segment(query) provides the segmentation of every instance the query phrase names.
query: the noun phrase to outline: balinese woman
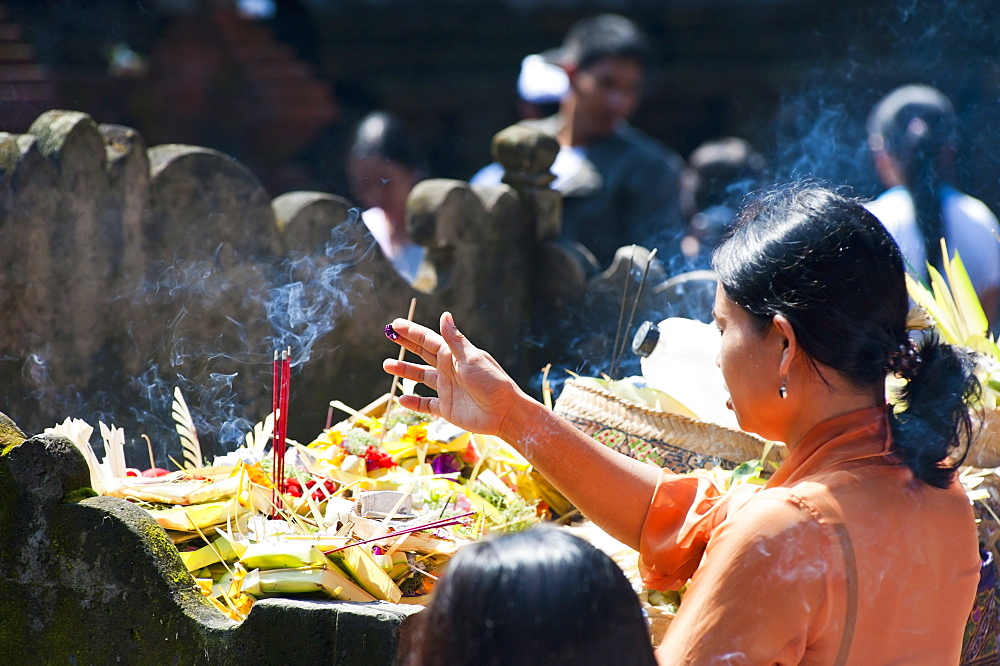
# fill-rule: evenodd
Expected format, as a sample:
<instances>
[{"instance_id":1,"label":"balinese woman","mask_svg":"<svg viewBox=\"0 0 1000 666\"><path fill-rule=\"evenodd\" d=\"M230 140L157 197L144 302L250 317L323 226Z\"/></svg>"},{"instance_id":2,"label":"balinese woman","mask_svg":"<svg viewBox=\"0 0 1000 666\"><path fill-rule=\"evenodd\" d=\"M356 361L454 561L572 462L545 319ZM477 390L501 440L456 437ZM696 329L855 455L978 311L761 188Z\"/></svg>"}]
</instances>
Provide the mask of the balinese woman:
<instances>
[{"instance_id":1,"label":"balinese woman","mask_svg":"<svg viewBox=\"0 0 1000 666\"><path fill-rule=\"evenodd\" d=\"M660 470L602 446L525 395L488 355L462 336L448 312L441 316L440 333L397 319L386 332L428 365L386 360L387 371L425 383L437 396L402 398L404 406L440 415L469 430L498 435L513 444L591 520L639 551L646 584L661 589L689 587L656 655L661 664L958 664L964 628L975 597L981 563L972 509L954 476L968 446L971 427L966 402L978 389L970 353L929 338L912 343L905 328L908 306L902 257L890 234L861 204L815 186L795 186L761 198L742 210L732 234L713 255L719 282L713 314L721 335L720 367L730 396L728 402L743 429L786 444L790 453L764 487L745 484L725 495L703 477ZM886 377L891 373L908 380L896 405L886 405Z\"/></svg>"}]
</instances>

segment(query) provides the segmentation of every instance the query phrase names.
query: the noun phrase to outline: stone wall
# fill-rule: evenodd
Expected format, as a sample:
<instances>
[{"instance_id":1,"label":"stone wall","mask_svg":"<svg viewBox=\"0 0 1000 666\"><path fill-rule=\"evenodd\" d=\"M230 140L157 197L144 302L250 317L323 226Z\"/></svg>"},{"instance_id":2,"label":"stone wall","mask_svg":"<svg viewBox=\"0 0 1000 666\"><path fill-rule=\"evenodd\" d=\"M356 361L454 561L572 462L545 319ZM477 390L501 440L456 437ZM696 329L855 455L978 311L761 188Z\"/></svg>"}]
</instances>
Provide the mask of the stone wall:
<instances>
[{"instance_id":1,"label":"stone wall","mask_svg":"<svg viewBox=\"0 0 1000 666\"><path fill-rule=\"evenodd\" d=\"M420 182L410 195L407 213L411 234L428 251L419 289L398 276L346 199L329 193L291 192L271 201L252 172L224 153L187 145L147 146L131 128L98 124L83 112L47 111L23 134L0 134L0 370L0 409L31 433L74 415L127 427L129 464L147 467L141 434L151 435L160 465L180 456L169 413L172 388L180 385L199 420L202 439L224 449L241 433L239 417L261 420L270 410L271 359L275 348L291 346L296 365L292 380L290 436L306 440L320 431L334 397L359 408L389 390L380 362L399 349L382 336L383 326L417 299L416 320L435 325L441 311L450 310L469 337L494 355L523 385L538 370L540 343L521 340L545 331L607 353L624 282L634 292L649 250L624 248L603 274L578 250L559 241L561 198L548 187L555 140L517 125L496 135L492 152L506 168L505 185L485 188L442 179ZM20 662L221 664L278 663L390 664L411 606L274 599L259 602L242 624L233 623L204 601L162 529L144 512L123 499L92 496L86 463L69 441L54 435L28 436L0 413L0 638L10 659ZM653 261L640 313L655 309L666 275ZM585 320L603 319L603 326L592 330Z\"/></svg>"},{"instance_id":2,"label":"stone wall","mask_svg":"<svg viewBox=\"0 0 1000 666\"><path fill-rule=\"evenodd\" d=\"M392 664L403 621L418 607L384 603L355 603L313 600L269 599L256 603L245 621L237 624L208 603L197 587L163 529L145 512L124 499L93 496L86 461L68 439L45 435L27 438L14 423L0 413L0 639L4 646L3 663L232 665L297 663L385 666Z\"/></svg>"},{"instance_id":3,"label":"stone wall","mask_svg":"<svg viewBox=\"0 0 1000 666\"><path fill-rule=\"evenodd\" d=\"M126 425L130 440L149 433L161 463L174 448L168 405L174 384L181 386L208 439L237 437L243 419L260 420L269 412L272 351L291 345L294 360L290 436L306 440L321 430L332 398L360 407L390 389L390 378L381 371L381 361L398 349L381 335L385 322L406 314L411 298L417 298L416 320L435 325L441 311L450 310L469 335L520 378L527 373L520 343L530 308L536 201L530 186L473 189L458 180L431 180L420 183L410 198L413 235L428 248L430 285L420 291L398 276L345 198L319 192L292 192L271 200L249 169L220 152L187 145L145 146L141 135L127 127L100 125L84 113L53 110L40 115L26 135L0 134L0 266L0 407L31 433L72 415ZM558 214L549 196L544 215Z\"/></svg>"}]
</instances>

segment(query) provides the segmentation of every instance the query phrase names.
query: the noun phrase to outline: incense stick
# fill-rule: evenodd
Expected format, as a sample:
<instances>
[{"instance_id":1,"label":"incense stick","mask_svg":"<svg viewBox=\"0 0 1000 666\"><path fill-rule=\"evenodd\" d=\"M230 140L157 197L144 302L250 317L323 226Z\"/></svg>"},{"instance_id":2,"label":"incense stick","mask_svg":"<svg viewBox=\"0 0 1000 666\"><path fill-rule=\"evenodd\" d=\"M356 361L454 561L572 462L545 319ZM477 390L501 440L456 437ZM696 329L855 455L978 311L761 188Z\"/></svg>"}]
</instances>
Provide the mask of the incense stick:
<instances>
[{"instance_id":1,"label":"incense stick","mask_svg":"<svg viewBox=\"0 0 1000 666\"><path fill-rule=\"evenodd\" d=\"M654 248L647 258L638 289L631 310L621 343L621 347L616 356L617 359L612 368L612 379L615 379L615 374L624 354L628 339L628 333L631 329L637 308L639 304L647 277L650 265L659 248Z\"/></svg>"},{"instance_id":2,"label":"incense stick","mask_svg":"<svg viewBox=\"0 0 1000 666\"><path fill-rule=\"evenodd\" d=\"M628 268L625 274L625 277L619 315L618 324L611 353L611 361L610 374L613 375L616 351L618 349L628 294L629 286L631 279L631 272L634 265L634 261L636 246L634 243L631 247L631 251Z\"/></svg>"},{"instance_id":3,"label":"incense stick","mask_svg":"<svg viewBox=\"0 0 1000 666\"><path fill-rule=\"evenodd\" d=\"M393 375L389 397L385 410L383 418L383 426L380 433L379 444L383 443L387 428L388 418L392 408L399 380L398 375ZM416 301L415 297L411 299L407 316L407 321L412 321L415 313ZM400 347L397 360L401 362L404 360L406 350L401 344Z\"/></svg>"},{"instance_id":4,"label":"incense stick","mask_svg":"<svg viewBox=\"0 0 1000 666\"><path fill-rule=\"evenodd\" d=\"M543 403L548 410L552 412L553 404L552 389L548 378L551 367L551 363L547 363L542 370L542 391Z\"/></svg>"},{"instance_id":5,"label":"incense stick","mask_svg":"<svg viewBox=\"0 0 1000 666\"><path fill-rule=\"evenodd\" d=\"M280 436L280 417L279 408L280 398L279 353L276 349L274 352L272 370L272 412L274 419L274 423L272 429L272 481L273 483L271 504L276 506L278 501L279 485L277 477L278 455L278 443Z\"/></svg>"},{"instance_id":6,"label":"incense stick","mask_svg":"<svg viewBox=\"0 0 1000 666\"><path fill-rule=\"evenodd\" d=\"M284 483L284 474L287 433L291 362L291 346L279 352L275 351L272 375L273 382L272 405L274 412L274 425L272 431L272 479L274 486L272 494L272 503L277 509L283 505L282 496L282 487Z\"/></svg>"},{"instance_id":7,"label":"incense stick","mask_svg":"<svg viewBox=\"0 0 1000 666\"><path fill-rule=\"evenodd\" d=\"M288 410L289 404L290 376L291 362L291 347L289 347L282 353L281 378L281 397L280 401L281 423L280 455L279 478L279 484L283 484L285 479L285 457L287 449L287 433L289 418Z\"/></svg>"},{"instance_id":8,"label":"incense stick","mask_svg":"<svg viewBox=\"0 0 1000 666\"><path fill-rule=\"evenodd\" d=\"M150 462L150 469L156 468L155 456L154 455L150 439L144 432L141 436L146 441Z\"/></svg>"},{"instance_id":9,"label":"incense stick","mask_svg":"<svg viewBox=\"0 0 1000 666\"><path fill-rule=\"evenodd\" d=\"M327 554L355 546L374 542L427 529L434 529L460 523L462 518L465 518L475 514L475 510L470 512L408 528L397 530L381 536L349 544L327 551L322 551Z\"/></svg>"}]
</instances>

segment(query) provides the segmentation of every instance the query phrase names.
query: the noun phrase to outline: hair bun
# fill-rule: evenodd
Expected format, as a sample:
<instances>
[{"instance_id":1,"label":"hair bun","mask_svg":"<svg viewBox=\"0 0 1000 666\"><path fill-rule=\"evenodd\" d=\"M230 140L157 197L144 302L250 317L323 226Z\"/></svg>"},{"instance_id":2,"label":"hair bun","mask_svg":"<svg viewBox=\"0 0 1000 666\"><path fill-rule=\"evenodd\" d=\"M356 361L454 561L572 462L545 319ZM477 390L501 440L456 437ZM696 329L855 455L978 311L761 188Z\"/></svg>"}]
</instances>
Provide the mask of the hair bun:
<instances>
[{"instance_id":1,"label":"hair bun","mask_svg":"<svg viewBox=\"0 0 1000 666\"><path fill-rule=\"evenodd\" d=\"M908 381L914 378L922 365L923 361L912 339L907 339L906 343L898 345L897 349L893 350L889 355L886 367L898 377L905 379Z\"/></svg>"}]
</instances>

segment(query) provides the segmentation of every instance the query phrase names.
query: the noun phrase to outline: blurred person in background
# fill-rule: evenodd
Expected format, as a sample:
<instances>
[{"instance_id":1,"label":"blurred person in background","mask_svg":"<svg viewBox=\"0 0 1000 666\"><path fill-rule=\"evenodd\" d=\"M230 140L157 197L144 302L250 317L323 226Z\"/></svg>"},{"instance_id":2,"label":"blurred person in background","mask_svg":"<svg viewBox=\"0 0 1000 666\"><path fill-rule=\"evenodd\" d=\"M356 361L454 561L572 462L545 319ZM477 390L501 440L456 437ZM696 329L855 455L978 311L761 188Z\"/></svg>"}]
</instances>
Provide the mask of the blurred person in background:
<instances>
[{"instance_id":1,"label":"blurred person in background","mask_svg":"<svg viewBox=\"0 0 1000 666\"><path fill-rule=\"evenodd\" d=\"M364 210L360 216L384 254L401 276L412 283L424 258L425 248L413 242L407 229L405 217L407 197L415 184L427 176L424 161L400 119L386 112L378 111L367 115L357 126L348 155L348 174L352 193Z\"/></svg>"},{"instance_id":2,"label":"blurred person in background","mask_svg":"<svg viewBox=\"0 0 1000 666\"><path fill-rule=\"evenodd\" d=\"M763 184L766 160L747 141L734 137L722 137L704 142L690 154L681 180L681 204L687 224L687 232L681 243L681 250L687 258L699 268L708 267L710 255L732 223L745 196Z\"/></svg>"},{"instance_id":3,"label":"blurred person in background","mask_svg":"<svg viewBox=\"0 0 1000 666\"><path fill-rule=\"evenodd\" d=\"M564 69L548 60L541 54L532 54L525 57L522 61L517 83L518 100L517 105L519 119L541 119L558 113L560 103L569 91L569 80Z\"/></svg>"},{"instance_id":4,"label":"blurred person in background","mask_svg":"<svg viewBox=\"0 0 1000 666\"><path fill-rule=\"evenodd\" d=\"M569 90L569 80L564 69L558 65L550 62L544 54L531 54L522 59L516 86L517 90L516 111L519 120L540 119L557 113L561 102ZM498 162L492 162L479 170L470 180L470 184L495 185L501 183L505 168Z\"/></svg>"},{"instance_id":5,"label":"blurred person in background","mask_svg":"<svg viewBox=\"0 0 1000 666\"><path fill-rule=\"evenodd\" d=\"M477 666L586 665L651 666L655 664L649 630L635 591L620 568L609 556L587 542L555 527L539 526L524 532L504 535L464 546L456 553L435 589L431 604L415 618L418 626L411 644L401 643L399 661L404 666Z\"/></svg>"},{"instance_id":6,"label":"blurred person in background","mask_svg":"<svg viewBox=\"0 0 1000 666\"><path fill-rule=\"evenodd\" d=\"M631 20L618 15L604 14L581 20L570 28L562 46L544 56L564 69L569 83L569 91L561 100L558 113L545 119L523 121L555 137L562 147L551 169L556 178L551 187L563 193L563 218L561 238L581 243L593 253L601 266L608 266L618 248L633 243L654 245L665 241L674 247L661 247L662 256L672 255L683 232L678 190L683 161L674 151L627 124L639 102L643 78L650 53L645 36ZM472 177L472 184L499 184L499 175L495 170Z\"/></svg>"},{"instance_id":7,"label":"blurred person in background","mask_svg":"<svg viewBox=\"0 0 1000 666\"><path fill-rule=\"evenodd\" d=\"M926 282L928 262L943 274L940 238L945 238L950 255L960 254L993 330L1000 305L1000 231L996 217L983 202L957 190L953 184L957 154L957 118L952 104L940 90L924 85L906 85L892 91L873 108L867 122L868 143L880 181L888 189L868 205L869 210L883 223L901 247L909 272Z\"/></svg>"}]
</instances>

